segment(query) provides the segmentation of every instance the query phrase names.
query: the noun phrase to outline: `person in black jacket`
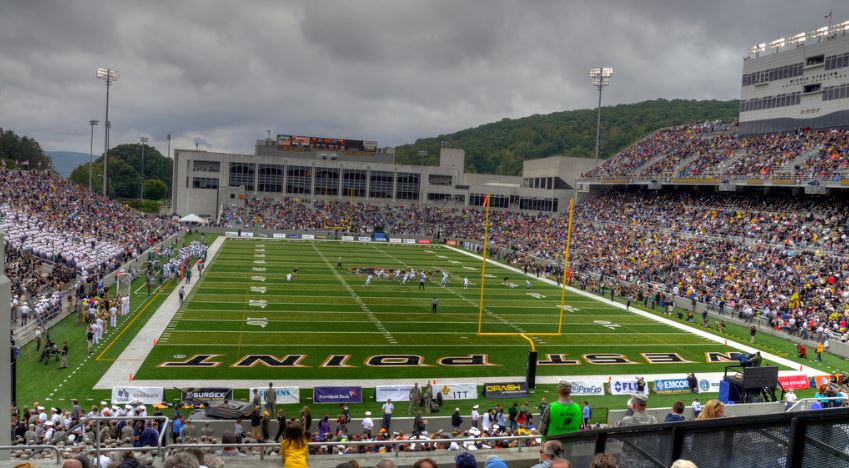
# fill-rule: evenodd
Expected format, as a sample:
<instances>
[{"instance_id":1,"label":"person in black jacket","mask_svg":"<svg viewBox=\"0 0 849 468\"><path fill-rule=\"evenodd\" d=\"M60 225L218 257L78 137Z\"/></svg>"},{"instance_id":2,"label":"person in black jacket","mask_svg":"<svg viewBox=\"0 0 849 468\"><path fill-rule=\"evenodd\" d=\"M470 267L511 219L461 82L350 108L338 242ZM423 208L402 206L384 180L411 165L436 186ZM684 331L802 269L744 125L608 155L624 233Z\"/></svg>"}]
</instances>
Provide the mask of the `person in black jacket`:
<instances>
[{"instance_id":1,"label":"person in black jacket","mask_svg":"<svg viewBox=\"0 0 849 468\"><path fill-rule=\"evenodd\" d=\"M458 430L462 424L463 420L460 414L460 410L459 408L455 408L455 410L451 418L451 422L453 430Z\"/></svg>"}]
</instances>

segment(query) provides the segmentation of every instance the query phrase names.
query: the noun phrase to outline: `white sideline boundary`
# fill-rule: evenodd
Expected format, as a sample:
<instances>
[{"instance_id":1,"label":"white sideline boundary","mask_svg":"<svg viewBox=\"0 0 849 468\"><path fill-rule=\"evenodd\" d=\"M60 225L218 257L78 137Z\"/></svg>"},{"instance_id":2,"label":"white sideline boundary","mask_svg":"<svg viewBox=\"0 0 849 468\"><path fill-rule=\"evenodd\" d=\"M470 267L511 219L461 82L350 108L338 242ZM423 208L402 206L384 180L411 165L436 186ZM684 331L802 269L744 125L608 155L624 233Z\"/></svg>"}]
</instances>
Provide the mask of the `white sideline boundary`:
<instances>
[{"instance_id":1,"label":"white sideline boundary","mask_svg":"<svg viewBox=\"0 0 849 468\"><path fill-rule=\"evenodd\" d=\"M763 358L780 364L795 370L791 372L781 371L792 374L804 373L809 377L826 374L827 372L818 370L775 355L764 351L702 330L696 329L669 319L662 317L637 309L627 309L625 305L572 287L567 285L567 290L580 295L626 311L693 334L720 344L725 344L736 349L750 354L760 351ZM490 259L486 262L526 276L522 271L517 268ZM445 245L443 247L451 250L477 259L482 261L484 257L458 248ZM559 288L561 286L556 282L546 278L539 278L533 277L537 280Z\"/></svg>"},{"instance_id":2,"label":"white sideline boundary","mask_svg":"<svg viewBox=\"0 0 849 468\"><path fill-rule=\"evenodd\" d=\"M95 385L93 389L110 389L116 386L128 386L151 385L154 381L145 381L130 380L130 375L135 375L153 348L153 342L160 337L174 317L180 307L179 298L179 286L172 291L150 318ZM222 235L216 239L209 247L207 254L208 264L215 258L225 239ZM185 296L188 297L201 278L197 273L197 264L192 266L194 281L185 286Z\"/></svg>"},{"instance_id":3,"label":"white sideline boundary","mask_svg":"<svg viewBox=\"0 0 849 468\"><path fill-rule=\"evenodd\" d=\"M239 389L267 386L269 379L250 379L182 380L178 379L154 380L128 379L131 372L134 376L153 348L153 340L162 334L179 309L178 289L174 289L168 297L96 384L93 389L108 390L116 386L146 386L170 388L203 387L213 384ZM477 384L524 381L525 375L510 376L452 377L446 378L358 379L356 383L364 387L374 387L380 385L405 385L417 381L435 381L439 384L454 383L473 383ZM699 336L724 345L725 338L700 330L643 311L631 309L626 311ZM625 374L570 375L568 371L556 376L537 376L536 384L555 384L565 377L578 381L597 384L604 383ZM272 379L276 386L297 386L301 388L311 388L315 386L351 386L351 379L294 379L282 380ZM779 375L796 375L800 373L797 363L728 339L728 346L749 353L760 351L765 359L787 366L792 370L780 370ZM568 286L569 291L595 301L626 310L623 305ZM221 236L210 245L207 257L209 266L227 238ZM661 379L681 379L682 373L642 374L649 383ZM827 373L807 366L802 366L802 372L809 376L817 376ZM522 271L514 267L489 259L488 263L524 275ZM482 261L482 257L464 250L443 245L443 247ZM698 378L719 379L723 377L723 372L700 373ZM549 279L526 275L538 281L557 287L558 283ZM186 288L186 297L201 279L196 275L192 275L197 279ZM269 241L286 239L254 239L238 240Z\"/></svg>"}]
</instances>

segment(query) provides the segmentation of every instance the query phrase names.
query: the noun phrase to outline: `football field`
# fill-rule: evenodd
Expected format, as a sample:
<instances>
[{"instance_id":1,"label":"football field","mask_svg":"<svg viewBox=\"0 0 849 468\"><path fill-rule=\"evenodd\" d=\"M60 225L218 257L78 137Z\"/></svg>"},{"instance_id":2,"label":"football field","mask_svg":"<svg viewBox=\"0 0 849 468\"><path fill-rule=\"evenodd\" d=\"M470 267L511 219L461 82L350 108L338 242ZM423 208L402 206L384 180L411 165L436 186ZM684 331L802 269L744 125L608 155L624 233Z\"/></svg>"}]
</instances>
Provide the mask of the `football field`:
<instances>
[{"instance_id":1,"label":"football field","mask_svg":"<svg viewBox=\"0 0 849 468\"><path fill-rule=\"evenodd\" d=\"M278 380L369 379L524 376L530 343L520 336L478 335L481 273L481 260L443 246L397 245L393 244L227 239L142 364L135 378L143 380L197 380L210 381L274 379ZM721 371L729 362L721 362L734 350L722 344L567 290L561 336L549 336L557 331L561 298L560 288L488 262L481 332L525 334L533 340L539 354L538 376L624 375ZM397 268L430 272L423 290L416 278L404 285L393 277ZM365 285L367 274L385 270L386 277ZM448 286L441 287L442 271L449 272ZM431 309L434 297L438 303L437 313ZM472 283L464 289L464 276ZM340 257L344 267L336 268Z\"/></svg>"},{"instance_id":2,"label":"football field","mask_svg":"<svg viewBox=\"0 0 849 468\"><path fill-rule=\"evenodd\" d=\"M478 336L481 271L480 260L443 246L394 245L387 244L228 239L146 358L136 378L143 380L332 379L368 379L521 376L526 370L529 343L520 336ZM534 340L539 356L538 375L597 375L721 371L728 362L708 362L718 354L734 352L731 348L684 331L567 291L562 336L549 336L558 330L561 288L488 263L481 331L485 333L524 333ZM404 285L393 277L396 268L430 272L422 290L417 278ZM443 269L449 273L448 286L441 286ZM367 273L375 275L371 285L365 286ZM381 280L374 273L382 269L387 275ZM436 314L432 310L433 298L439 303ZM464 276L472 283L464 289ZM344 267L336 268L340 257Z\"/></svg>"}]
</instances>

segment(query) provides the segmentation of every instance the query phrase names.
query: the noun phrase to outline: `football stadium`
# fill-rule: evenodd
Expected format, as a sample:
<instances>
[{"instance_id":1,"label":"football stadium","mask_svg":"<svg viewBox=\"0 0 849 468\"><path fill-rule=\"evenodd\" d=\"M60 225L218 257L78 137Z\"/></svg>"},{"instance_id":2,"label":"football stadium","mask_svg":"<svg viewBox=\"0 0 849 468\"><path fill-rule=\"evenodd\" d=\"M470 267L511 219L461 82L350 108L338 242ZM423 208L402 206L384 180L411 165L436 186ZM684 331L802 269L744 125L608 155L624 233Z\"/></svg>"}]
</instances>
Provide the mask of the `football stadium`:
<instances>
[{"instance_id":1,"label":"football stadium","mask_svg":"<svg viewBox=\"0 0 849 468\"><path fill-rule=\"evenodd\" d=\"M0 464L7 466L254 466L503 467L809 467L849 465L849 381L845 378L849 351L849 56L849 21L834 23L830 12L826 26L752 46L742 61L740 100L731 118L697 118L649 129L601 159L554 152L520 161L511 173L482 171L476 150L443 139L431 150L381 146L374 140L302 135L287 129L248 142L254 151L215 151L196 142L160 154L143 136L140 144L109 146L109 90L122 76L112 68L96 70L107 89L104 153L63 177L30 139L0 131L0 232L5 240L0 300L8 314L11 347L0 356L8 381L0 396L11 409L11 431L0 438ZM600 106L590 114L598 153L602 133L601 93L613 78L613 68L598 67L589 72ZM137 161L142 174L125 180ZM168 172L168 180L149 179L157 171ZM99 122L91 120L91 145Z\"/></svg>"}]
</instances>

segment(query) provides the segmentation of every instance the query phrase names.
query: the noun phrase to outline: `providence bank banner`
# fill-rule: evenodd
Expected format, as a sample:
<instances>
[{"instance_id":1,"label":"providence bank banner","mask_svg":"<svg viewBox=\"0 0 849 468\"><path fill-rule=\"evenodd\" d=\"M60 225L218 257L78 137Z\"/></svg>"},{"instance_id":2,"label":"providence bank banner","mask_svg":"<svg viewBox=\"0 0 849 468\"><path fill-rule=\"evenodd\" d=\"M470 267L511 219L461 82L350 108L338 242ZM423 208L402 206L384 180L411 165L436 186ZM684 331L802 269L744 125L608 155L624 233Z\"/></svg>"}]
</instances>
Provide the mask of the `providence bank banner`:
<instances>
[{"instance_id":1,"label":"providence bank banner","mask_svg":"<svg viewBox=\"0 0 849 468\"><path fill-rule=\"evenodd\" d=\"M362 403L362 387L349 387L334 386L330 387L313 387L313 402L317 404L328 403Z\"/></svg>"}]
</instances>

